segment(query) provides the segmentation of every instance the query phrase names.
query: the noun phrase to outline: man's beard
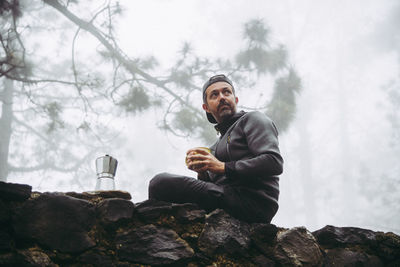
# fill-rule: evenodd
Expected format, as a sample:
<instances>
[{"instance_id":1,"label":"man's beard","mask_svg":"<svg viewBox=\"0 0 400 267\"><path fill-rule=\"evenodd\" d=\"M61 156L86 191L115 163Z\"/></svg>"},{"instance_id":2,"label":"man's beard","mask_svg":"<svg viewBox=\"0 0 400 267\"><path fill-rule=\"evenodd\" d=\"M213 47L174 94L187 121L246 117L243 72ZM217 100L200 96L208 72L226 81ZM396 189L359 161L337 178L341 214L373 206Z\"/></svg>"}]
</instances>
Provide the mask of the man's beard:
<instances>
[{"instance_id":1,"label":"man's beard","mask_svg":"<svg viewBox=\"0 0 400 267\"><path fill-rule=\"evenodd\" d=\"M220 103L219 107L218 105L218 110L223 107L223 109L219 112L219 116L221 119L221 121L225 121L230 118L235 114L235 108L233 107L229 104L225 102L224 103Z\"/></svg>"}]
</instances>

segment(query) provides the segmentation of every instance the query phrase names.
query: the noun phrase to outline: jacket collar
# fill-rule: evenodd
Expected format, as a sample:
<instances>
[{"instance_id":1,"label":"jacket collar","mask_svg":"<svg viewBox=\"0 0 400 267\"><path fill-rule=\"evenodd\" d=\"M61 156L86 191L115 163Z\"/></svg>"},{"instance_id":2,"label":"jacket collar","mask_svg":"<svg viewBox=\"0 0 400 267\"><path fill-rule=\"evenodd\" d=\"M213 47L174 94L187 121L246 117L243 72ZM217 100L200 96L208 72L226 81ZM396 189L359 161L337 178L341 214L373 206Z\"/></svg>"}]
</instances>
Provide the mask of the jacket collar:
<instances>
[{"instance_id":1,"label":"jacket collar","mask_svg":"<svg viewBox=\"0 0 400 267\"><path fill-rule=\"evenodd\" d=\"M229 128L241 117L247 112L243 111L238 112L233 115L228 119L214 126L215 129L222 135L224 135Z\"/></svg>"}]
</instances>

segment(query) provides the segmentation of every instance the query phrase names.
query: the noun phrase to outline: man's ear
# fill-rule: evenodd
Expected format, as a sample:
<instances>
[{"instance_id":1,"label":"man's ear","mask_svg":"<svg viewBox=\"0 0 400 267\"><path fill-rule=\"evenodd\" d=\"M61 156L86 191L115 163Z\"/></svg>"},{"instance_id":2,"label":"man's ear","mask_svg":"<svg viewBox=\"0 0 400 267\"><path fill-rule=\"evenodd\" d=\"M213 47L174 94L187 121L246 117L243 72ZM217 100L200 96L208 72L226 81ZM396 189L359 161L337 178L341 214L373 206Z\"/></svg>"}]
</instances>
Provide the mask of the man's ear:
<instances>
[{"instance_id":1,"label":"man's ear","mask_svg":"<svg viewBox=\"0 0 400 267\"><path fill-rule=\"evenodd\" d=\"M206 110L204 111L209 112L208 105L203 103L202 106L203 110Z\"/></svg>"},{"instance_id":2,"label":"man's ear","mask_svg":"<svg viewBox=\"0 0 400 267\"><path fill-rule=\"evenodd\" d=\"M237 104L239 100L238 101L238 97L235 97L235 103Z\"/></svg>"}]
</instances>

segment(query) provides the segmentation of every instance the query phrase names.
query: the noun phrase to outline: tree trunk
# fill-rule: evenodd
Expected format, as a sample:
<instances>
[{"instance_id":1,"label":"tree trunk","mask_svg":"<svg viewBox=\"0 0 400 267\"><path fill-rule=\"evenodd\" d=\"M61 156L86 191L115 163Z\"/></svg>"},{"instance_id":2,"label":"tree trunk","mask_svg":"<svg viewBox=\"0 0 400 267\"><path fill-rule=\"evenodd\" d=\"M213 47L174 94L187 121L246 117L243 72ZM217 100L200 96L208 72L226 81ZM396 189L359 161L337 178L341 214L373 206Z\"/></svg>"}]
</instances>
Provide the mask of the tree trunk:
<instances>
[{"instance_id":1,"label":"tree trunk","mask_svg":"<svg viewBox=\"0 0 400 267\"><path fill-rule=\"evenodd\" d=\"M12 129L13 109L12 111L13 89L14 84L12 80L5 78L3 82L4 87L0 98L2 103L2 111L0 119L0 181L7 181L7 177L9 172L8 163L9 148Z\"/></svg>"}]
</instances>

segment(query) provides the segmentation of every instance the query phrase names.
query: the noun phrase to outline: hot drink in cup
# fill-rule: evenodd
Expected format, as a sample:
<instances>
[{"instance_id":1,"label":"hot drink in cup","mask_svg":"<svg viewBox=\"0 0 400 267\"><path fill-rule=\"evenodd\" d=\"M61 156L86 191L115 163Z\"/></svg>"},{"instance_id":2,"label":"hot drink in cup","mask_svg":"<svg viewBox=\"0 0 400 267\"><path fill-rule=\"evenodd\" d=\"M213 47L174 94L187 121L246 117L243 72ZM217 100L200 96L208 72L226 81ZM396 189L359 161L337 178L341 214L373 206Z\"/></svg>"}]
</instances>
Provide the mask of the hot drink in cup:
<instances>
[{"instance_id":1,"label":"hot drink in cup","mask_svg":"<svg viewBox=\"0 0 400 267\"><path fill-rule=\"evenodd\" d=\"M200 149L206 151L207 153L211 153L211 150L207 147L197 147L194 149ZM186 156L185 162L188 167L188 164L189 162L187 157ZM194 155L198 154L202 154L201 153L194 151L193 150Z\"/></svg>"}]
</instances>

